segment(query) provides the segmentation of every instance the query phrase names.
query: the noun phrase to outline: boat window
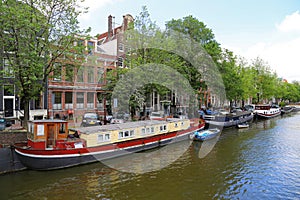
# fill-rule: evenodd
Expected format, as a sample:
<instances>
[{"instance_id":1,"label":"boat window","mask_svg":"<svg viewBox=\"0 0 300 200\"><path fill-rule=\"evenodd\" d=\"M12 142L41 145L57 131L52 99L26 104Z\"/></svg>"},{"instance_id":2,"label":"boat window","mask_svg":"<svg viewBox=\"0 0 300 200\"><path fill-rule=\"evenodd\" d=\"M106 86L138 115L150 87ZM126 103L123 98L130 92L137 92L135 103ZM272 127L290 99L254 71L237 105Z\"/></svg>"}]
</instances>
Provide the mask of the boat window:
<instances>
[{"instance_id":1,"label":"boat window","mask_svg":"<svg viewBox=\"0 0 300 200\"><path fill-rule=\"evenodd\" d=\"M104 140L102 133L101 135L98 135L98 142L103 142Z\"/></svg>"},{"instance_id":2,"label":"boat window","mask_svg":"<svg viewBox=\"0 0 300 200\"><path fill-rule=\"evenodd\" d=\"M37 127L37 136L44 136L44 125L42 124L38 124Z\"/></svg>"},{"instance_id":3,"label":"boat window","mask_svg":"<svg viewBox=\"0 0 300 200\"><path fill-rule=\"evenodd\" d=\"M151 133L154 133L154 127L151 127Z\"/></svg>"},{"instance_id":4,"label":"boat window","mask_svg":"<svg viewBox=\"0 0 300 200\"><path fill-rule=\"evenodd\" d=\"M145 130L147 130L147 134L148 134L152 133L150 132L150 128L149 127Z\"/></svg>"},{"instance_id":5,"label":"boat window","mask_svg":"<svg viewBox=\"0 0 300 200\"><path fill-rule=\"evenodd\" d=\"M129 137L133 137L134 135L134 130L130 130L130 131L119 132L119 139L128 138Z\"/></svg>"},{"instance_id":6,"label":"boat window","mask_svg":"<svg viewBox=\"0 0 300 200\"><path fill-rule=\"evenodd\" d=\"M178 126L178 124L176 123L174 125L176 129Z\"/></svg>"},{"instance_id":7,"label":"boat window","mask_svg":"<svg viewBox=\"0 0 300 200\"><path fill-rule=\"evenodd\" d=\"M119 132L119 139L123 138L124 136L123 132Z\"/></svg>"},{"instance_id":8,"label":"boat window","mask_svg":"<svg viewBox=\"0 0 300 200\"><path fill-rule=\"evenodd\" d=\"M134 130L130 130L130 136L134 136Z\"/></svg>"},{"instance_id":9,"label":"boat window","mask_svg":"<svg viewBox=\"0 0 300 200\"><path fill-rule=\"evenodd\" d=\"M29 133L33 133L34 132L34 128L32 127L34 127L33 124L34 123L28 123L28 131Z\"/></svg>"},{"instance_id":10,"label":"boat window","mask_svg":"<svg viewBox=\"0 0 300 200\"><path fill-rule=\"evenodd\" d=\"M125 131L124 133L124 137L129 137L129 131Z\"/></svg>"},{"instance_id":11,"label":"boat window","mask_svg":"<svg viewBox=\"0 0 300 200\"><path fill-rule=\"evenodd\" d=\"M141 131L142 134L145 134L146 133L146 129L144 128L142 128Z\"/></svg>"},{"instance_id":12,"label":"boat window","mask_svg":"<svg viewBox=\"0 0 300 200\"><path fill-rule=\"evenodd\" d=\"M99 134L98 137L98 143L103 142L111 141L110 140L110 134L108 133L106 134Z\"/></svg>"},{"instance_id":13,"label":"boat window","mask_svg":"<svg viewBox=\"0 0 300 200\"><path fill-rule=\"evenodd\" d=\"M61 123L59 128L59 132L60 134L64 134L65 132L66 125L65 127L66 124L65 123Z\"/></svg>"},{"instance_id":14,"label":"boat window","mask_svg":"<svg viewBox=\"0 0 300 200\"><path fill-rule=\"evenodd\" d=\"M29 135L28 133L28 138L33 139L34 137L34 124L32 123L28 123L28 131Z\"/></svg>"},{"instance_id":15,"label":"boat window","mask_svg":"<svg viewBox=\"0 0 300 200\"><path fill-rule=\"evenodd\" d=\"M110 139L110 134L105 134L105 139L104 137L105 141L109 141Z\"/></svg>"},{"instance_id":16,"label":"boat window","mask_svg":"<svg viewBox=\"0 0 300 200\"><path fill-rule=\"evenodd\" d=\"M167 130L166 125L162 125L164 126L160 126L160 131L166 131Z\"/></svg>"}]
</instances>

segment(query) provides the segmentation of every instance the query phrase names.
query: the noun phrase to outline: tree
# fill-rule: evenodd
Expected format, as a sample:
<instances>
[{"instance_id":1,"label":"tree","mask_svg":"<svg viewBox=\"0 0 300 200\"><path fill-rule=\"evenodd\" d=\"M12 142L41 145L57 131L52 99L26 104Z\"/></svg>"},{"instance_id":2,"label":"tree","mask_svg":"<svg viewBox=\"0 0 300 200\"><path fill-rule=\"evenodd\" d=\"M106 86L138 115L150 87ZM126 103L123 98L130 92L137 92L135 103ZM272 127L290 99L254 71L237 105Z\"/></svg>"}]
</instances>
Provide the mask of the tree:
<instances>
[{"instance_id":1,"label":"tree","mask_svg":"<svg viewBox=\"0 0 300 200\"><path fill-rule=\"evenodd\" d=\"M202 22L195 18L191 15L187 16L182 18L184 19L176 19L178 20L173 19L167 22L166 23L166 27L167 31L171 29L172 30L180 32L186 35L188 35L195 41L200 43L200 44L207 52L213 59L216 63L217 62L221 55L222 50L221 49L220 45L215 39L215 37L212 30L209 28Z\"/></svg>"},{"instance_id":2,"label":"tree","mask_svg":"<svg viewBox=\"0 0 300 200\"><path fill-rule=\"evenodd\" d=\"M166 33L170 32L175 31L179 32L186 36L190 37L191 40L197 43L204 49L200 50L198 46L191 46L190 55L195 57L195 52L202 54L197 61L197 65L201 66L202 70L197 69L192 63L186 62L185 65L179 71L184 74L189 79L190 83L195 90L202 90L199 93L199 98L204 98L202 91L204 88L204 92L209 89L211 90L214 86L214 93L219 94L220 98L226 94L221 94L223 91L223 83L219 81L221 77L218 78L219 72L216 72L217 68L211 65L212 61L217 65L220 59L222 51L220 45L216 40L212 30L208 28L205 24L197 19L191 15L178 19L173 19L166 22ZM208 56L210 56L212 60L211 62ZM210 87L208 87L208 82L210 82ZM211 76L209 79L207 75ZM193 60L192 58L187 60ZM195 47L195 49L192 48Z\"/></svg>"},{"instance_id":3,"label":"tree","mask_svg":"<svg viewBox=\"0 0 300 200\"><path fill-rule=\"evenodd\" d=\"M3 50L2 54L9 62L10 71L14 72L15 79L14 83L18 89L18 94L24 101L24 125L27 125L26 121L29 119L29 101L45 89L49 76L55 68L55 63L59 61L64 57L65 63L69 58L69 62L80 65L83 59L83 53L84 49L82 45L73 46L79 38L83 39L88 30L84 31L79 30L79 23L77 18L81 13L86 12L86 9L79 6L77 0L24 0L20 1L12 0L4 0L0 2L0 42L3 46Z\"/></svg>"},{"instance_id":4,"label":"tree","mask_svg":"<svg viewBox=\"0 0 300 200\"><path fill-rule=\"evenodd\" d=\"M243 78L242 80L243 74L243 68L237 64L237 59L232 52L226 49L223 50L221 62L219 65L219 69L221 74L222 74L222 78L225 86L226 96L232 106L233 100L236 103L237 100L242 100L244 95Z\"/></svg>"},{"instance_id":5,"label":"tree","mask_svg":"<svg viewBox=\"0 0 300 200\"><path fill-rule=\"evenodd\" d=\"M252 63L252 67L255 73L255 80L254 84L257 92L257 101L269 100L276 95L276 87L277 75L271 71L270 67L260 58L256 58Z\"/></svg>"}]
</instances>

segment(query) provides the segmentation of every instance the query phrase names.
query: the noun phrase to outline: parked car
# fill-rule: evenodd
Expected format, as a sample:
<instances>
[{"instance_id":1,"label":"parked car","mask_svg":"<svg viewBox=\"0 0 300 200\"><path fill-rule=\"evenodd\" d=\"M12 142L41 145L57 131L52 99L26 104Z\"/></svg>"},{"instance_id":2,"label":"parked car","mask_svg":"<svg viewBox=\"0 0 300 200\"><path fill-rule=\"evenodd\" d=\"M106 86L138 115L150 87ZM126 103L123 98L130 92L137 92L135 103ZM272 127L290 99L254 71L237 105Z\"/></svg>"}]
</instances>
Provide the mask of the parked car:
<instances>
[{"instance_id":1,"label":"parked car","mask_svg":"<svg viewBox=\"0 0 300 200\"><path fill-rule=\"evenodd\" d=\"M151 112L151 114L149 116L150 119L159 119L163 117L161 113L159 112Z\"/></svg>"},{"instance_id":2,"label":"parked car","mask_svg":"<svg viewBox=\"0 0 300 200\"><path fill-rule=\"evenodd\" d=\"M0 131L5 130L6 126L6 120L4 118L0 118Z\"/></svg>"},{"instance_id":3,"label":"parked car","mask_svg":"<svg viewBox=\"0 0 300 200\"><path fill-rule=\"evenodd\" d=\"M102 125L102 123L101 123L99 115L96 113L85 113L82 120L81 126L84 127L89 126L93 126Z\"/></svg>"},{"instance_id":4,"label":"parked car","mask_svg":"<svg viewBox=\"0 0 300 200\"><path fill-rule=\"evenodd\" d=\"M112 124L123 123L129 120L130 115L126 113L117 113L111 118L110 123Z\"/></svg>"}]
</instances>

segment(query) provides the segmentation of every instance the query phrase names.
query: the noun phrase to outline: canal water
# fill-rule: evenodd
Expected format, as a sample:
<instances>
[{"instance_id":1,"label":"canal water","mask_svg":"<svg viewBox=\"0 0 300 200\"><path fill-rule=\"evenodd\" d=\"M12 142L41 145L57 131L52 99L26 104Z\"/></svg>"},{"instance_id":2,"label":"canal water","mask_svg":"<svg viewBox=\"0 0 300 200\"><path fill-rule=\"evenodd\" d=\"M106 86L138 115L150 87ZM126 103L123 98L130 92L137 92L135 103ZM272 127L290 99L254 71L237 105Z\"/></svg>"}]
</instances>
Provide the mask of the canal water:
<instances>
[{"instance_id":1,"label":"canal water","mask_svg":"<svg viewBox=\"0 0 300 200\"><path fill-rule=\"evenodd\" d=\"M187 143L173 145L156 155L154 150L148 154L137 154L119 159L113 160L109 163L97 163L65 169L52 171L33 171L29 170L0 176L0 199L18 199L22 200L43 199L51 200L86 199L103 199L107 200L136 199L170 199L174 200L203 199L300 199L300 113L281 116L273 119L253 122L248 129L240 130L233 128L223 130L220 137L205 143L193 142L187 148L181 148ZM182 155L178 156L177 149ZM186 149L181 153L180 149Z\"/></svg>"}]
</instances>

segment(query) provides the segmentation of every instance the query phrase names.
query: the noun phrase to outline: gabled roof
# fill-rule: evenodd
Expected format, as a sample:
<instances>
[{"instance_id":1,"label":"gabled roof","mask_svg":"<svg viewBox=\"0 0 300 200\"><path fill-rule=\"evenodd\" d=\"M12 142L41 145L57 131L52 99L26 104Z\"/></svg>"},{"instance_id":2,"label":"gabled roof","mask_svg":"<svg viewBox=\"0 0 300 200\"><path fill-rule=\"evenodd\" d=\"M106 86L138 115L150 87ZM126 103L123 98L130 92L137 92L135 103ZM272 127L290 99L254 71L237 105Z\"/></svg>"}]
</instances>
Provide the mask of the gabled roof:
<instances>
[{"instance_id":1,"label":"gabled roof","mask_svg":"<svg viewBox=\"0 0 300 200\"><path fill-rule=\"evenodd\" d=\"M118 32L122 29L122 26L119 26L113 29L113 34L111 38L112 39L109 39L108 34L108 32L105 32L97 36L97 40L102 42L100 43L102 44L108 42L108 41L116 39L116 36Z\"/></svg>"}]
</instances>

